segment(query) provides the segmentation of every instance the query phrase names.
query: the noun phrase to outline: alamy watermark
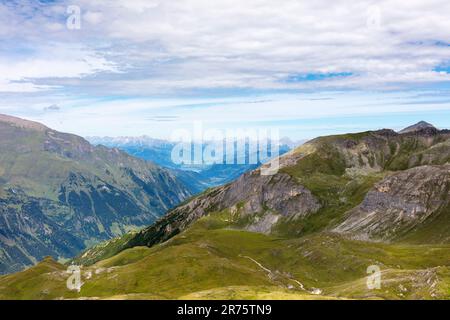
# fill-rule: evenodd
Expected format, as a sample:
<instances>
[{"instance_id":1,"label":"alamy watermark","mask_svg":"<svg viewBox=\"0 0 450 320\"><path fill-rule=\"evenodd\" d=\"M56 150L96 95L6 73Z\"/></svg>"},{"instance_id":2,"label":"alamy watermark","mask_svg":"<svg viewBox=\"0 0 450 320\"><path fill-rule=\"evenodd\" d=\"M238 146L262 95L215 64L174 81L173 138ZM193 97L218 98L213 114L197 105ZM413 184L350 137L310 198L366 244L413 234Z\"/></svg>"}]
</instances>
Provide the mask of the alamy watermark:
<instances>
[{"instance_id":1,"label":"alamy watermark","mask_svg":"<svg viewBox=\"0 0 450 320\"><path fill-rule=\"evenodd\" d=\"M80 292L81 288L83 284L81 280L81 270L80 266L72 265L68 267L67 272L67 273L71 275L67 278L66 285L69 290L74 291Z\"/></svg>"},{"instance_id":2,"label":"alamy watermark","mask_svg":"<svg viewBox=\"0 0 450 320\"><path fill-rule=\"evenodd\" d=\"M368 30L375 31L380 31L382 27L382 18L381 9L380 7L376 5L371 5L373 6L368 7L367 12L366 26Z\"/></svg>"},{"instance_id":3,"label":"alamy watermark","mask_svg":"<svg viewBox=\"0 0 450 320\"><path fill-rule=\"evenodd\" d=\"M381 289L381 278L382 280L381 270L379 266L376 265L372 265L367 268L367 272L368 276L366 282L367 288L370 290L376 290Z\"/></svg>"},{"instance_id":4,"label":"alamy watermark","mask_svg":"<svg viewBox=\"0 0 450 320\"><path fill-rule=\"evenodd\" d=\"M269 129L265 128L255 129L229 129L225 130L211 129L204 130L202 122L195 122L192 130L183 129L179 129L173 132L171 139L178 142L172 150L171 157L173 163L180 165L211 165L215 164L232 165L240 164L261 165L261 175L273 175L277 173L279 169L279 130L274 128Z\"/></svg>"},{"instance_id":5,"label":"alamy watermark","mask_svg":"<svg viewBox=\"0 0 450 320\"><path fill-rule=\"evenodd\" d=\"M66 27L70 30L80 30L81 28L81 9L79 6L75 5L70 5L69 7L68 5L66 12L68 16L67 20L66 21Z\"/></svg>"}]
</instances>

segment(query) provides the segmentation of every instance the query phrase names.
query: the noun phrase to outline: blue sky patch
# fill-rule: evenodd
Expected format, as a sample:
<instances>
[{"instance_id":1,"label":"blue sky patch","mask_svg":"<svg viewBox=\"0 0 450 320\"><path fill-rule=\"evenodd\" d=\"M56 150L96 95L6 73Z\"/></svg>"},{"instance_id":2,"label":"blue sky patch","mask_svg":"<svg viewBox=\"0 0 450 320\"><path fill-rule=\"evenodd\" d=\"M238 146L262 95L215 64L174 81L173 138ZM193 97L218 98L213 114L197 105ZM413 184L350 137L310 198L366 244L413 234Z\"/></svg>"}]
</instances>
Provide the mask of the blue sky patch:
<instances>
[{"instance_id":1,"label":"blue sky patch","mask_svg":"<svg viewBox=\"0 0 450 320\"><path fill-rule=\"evenodd\" d=\"M349 72L339 72L337 73L318 73L300 74L292 75L288 77L285 81L289 83L305 82L314 81L319 81L336 78L348 77L353 75L353 73Z\"/></svg>"}]
</instances>

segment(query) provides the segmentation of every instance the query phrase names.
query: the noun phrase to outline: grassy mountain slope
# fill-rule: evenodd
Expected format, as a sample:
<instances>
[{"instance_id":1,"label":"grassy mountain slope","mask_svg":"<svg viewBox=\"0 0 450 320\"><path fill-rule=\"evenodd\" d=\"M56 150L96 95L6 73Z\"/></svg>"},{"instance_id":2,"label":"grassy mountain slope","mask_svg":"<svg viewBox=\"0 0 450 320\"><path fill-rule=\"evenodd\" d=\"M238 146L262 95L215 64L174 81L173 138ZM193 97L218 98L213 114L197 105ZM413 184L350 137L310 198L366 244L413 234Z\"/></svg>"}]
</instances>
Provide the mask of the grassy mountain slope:
<instances>
[{"instance_id":1,"label":"grassy mountain slope","mask_svg":"<svg viewBox=\"0 0 450 320\"><path fill-rule=\"evenodd\" d=\"M448 179L447 175L450 133L427 127L400 134L387 130L318 138L281 157L279 174L263 177L258 170L245 174L234 182L205 192L183 203L148 228L96 246L76 258L74 263L83 265L88 275L80 293L68 292L59 274L39 274L31 281L20 273L0 279L0 297L7 298L10 286L21 284L36 298L58 298L141 299L158 298L176 299L191 298L227 298L360 299L450 299L450 229L448 225ZM366 285L367 267L377 265L382 271L382 289L369 290ZM402 221L410 213L415 220L404 228ZM28 298L23 294L15 294L14 298ZM375 216L369 224L360 223ZM381 234L373 227L381 226ZM54 288L49 294L46 286ZM384 197L391 197L389 201L382 201ZM341 230L339 226L352 226Z\"/></svg>"},{"instance_id":2,"label":"grassy mountain slope","mask_svg":"<svg viewBox=\"0 0 450 320\"><path fill-rule=\"evenodd\" d=\"M134 158L116 149L109 149L105 147L94 147L82 138L74 135L57 132L40 124L12 117L0 115L0 213L0 273L16 271L37 261L50 254L56 258L69 258L82 249L96 242L109 239L136 228L150 224L166 211L191 195L190 191L170 172L151 163Z\"/></svg>"},{"instance_id":3,"label":"grassy mountain slope","mask_svg":"<svg viewBox=\"0 0 450 320\"><path fill-rule=\"evenodd\" d=\"M79 257L76 261L80 263L91 263L119 252L124 249L136 246L150 246L167 240L186 229L198 219L209 214L226 210L230 212L230 219L245 230L256 231L286 237L297 237L325 230L331 230L344 221L347 212L360 204L374 185L398 171L425 165L443 165L449 161L450 149L450 132L427 127L418 131L409 131L403 134L398 134L391 130L384 130L317 138L290 152L280 158L280 172L273 176L261 176L259 170L244 174L236 181L224 186L208 190L190 201L179 206L153 225L124 241L110 245L106 244L106 255L102 252L105 248L94 248L85 254L85 258Z\"/></svg>"},{"instance_id":4,"label":"grassy mountain slope","mask_svg":"<svg viewBox=\"0 0 450 320\"><path fill-rule=\"evenodd\" d=\"M323 233L295 239L289 239L245 231L231 229L226 215L217 214L202 218L183 233L162 244L151 247L136 247L126 250L115 256L82 269L84 285L79 293L67 290L65 283L68 276L60 264L58 270L42 269L48 262L24 272L0 278L0 298L39 299L73 298L122 299L153 299L224 298L228 299L253 298L290 299L371 298L400 299L411 298L450 298L450 245L427 245L387 244L349 240L334 234ZM367 265L379 265L386 280L380 290L368 290L365 285ZM9 291L16 286L22 290Z\"/></svg>"}]
</instances>

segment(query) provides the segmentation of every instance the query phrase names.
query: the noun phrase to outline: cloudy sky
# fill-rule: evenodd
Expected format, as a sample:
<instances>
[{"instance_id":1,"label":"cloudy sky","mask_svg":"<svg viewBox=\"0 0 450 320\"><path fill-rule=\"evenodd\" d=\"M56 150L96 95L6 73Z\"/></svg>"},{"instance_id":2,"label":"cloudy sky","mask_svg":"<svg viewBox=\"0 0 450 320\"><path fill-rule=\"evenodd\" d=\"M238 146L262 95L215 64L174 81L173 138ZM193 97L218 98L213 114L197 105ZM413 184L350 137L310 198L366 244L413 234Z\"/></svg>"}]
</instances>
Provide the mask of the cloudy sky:
<instances>
[{"instance_id":1,"label":"cloudy sky","mask_svg":"<svg viewBox=\"0 0 450 320\"><path fill-rule=\"evenodd\" d=\"M193 122L202 121L205 127L224 129L229 128L276 127L285 135L297 140L320 135L389 127L397 129L420 120L429 121L440 127L450 127L450 2L445 0L373 1L239 0L80 0L62 1L0 0L0 112L40 121L56 129L86 136L148 135L167 139L175 129L192 127Z\"/></svg>"}]
</instances>

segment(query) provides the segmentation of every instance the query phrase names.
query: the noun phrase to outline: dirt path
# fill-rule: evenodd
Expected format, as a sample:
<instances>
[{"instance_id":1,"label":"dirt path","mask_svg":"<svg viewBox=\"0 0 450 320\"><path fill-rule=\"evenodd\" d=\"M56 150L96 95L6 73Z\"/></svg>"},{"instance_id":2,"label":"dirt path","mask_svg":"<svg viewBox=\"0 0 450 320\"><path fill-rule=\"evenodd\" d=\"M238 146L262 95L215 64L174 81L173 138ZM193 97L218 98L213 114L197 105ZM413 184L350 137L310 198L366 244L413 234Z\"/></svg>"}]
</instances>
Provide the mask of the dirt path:
<instances>
[{"instance_id":1,"label":"dirt path","mask_svg":"<svg viewBox=\"0 0 450 320\"><path fill-rule=\"evenodd\" d=\"M245 256L239 255L239 257L245 258L250 260L256 264L263 270L268 273L268 276L270 280L273 280L274 277L273 276L275 273L270 270L254 259L248 256ZM294 282L303 290L311 293L313 293L305 289L304 285L299 281L295 279L288 277L287 277L289 280Z\"/></svg>"}]
</instances>

